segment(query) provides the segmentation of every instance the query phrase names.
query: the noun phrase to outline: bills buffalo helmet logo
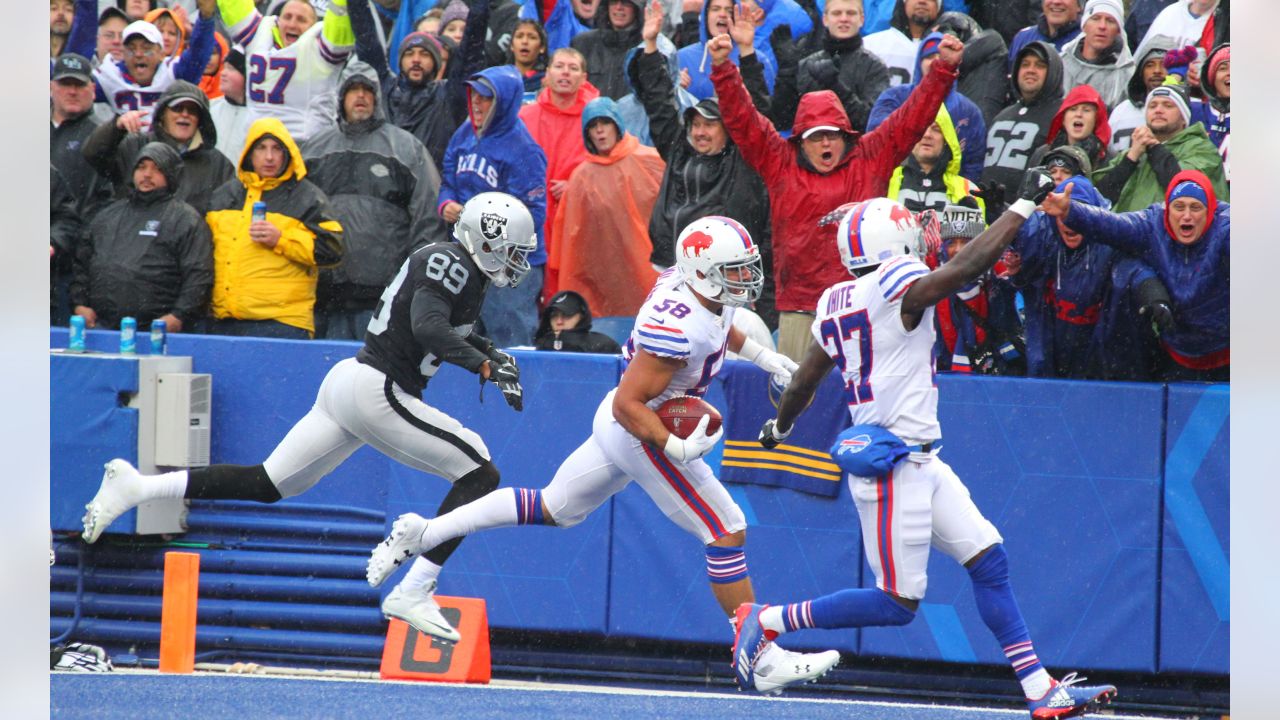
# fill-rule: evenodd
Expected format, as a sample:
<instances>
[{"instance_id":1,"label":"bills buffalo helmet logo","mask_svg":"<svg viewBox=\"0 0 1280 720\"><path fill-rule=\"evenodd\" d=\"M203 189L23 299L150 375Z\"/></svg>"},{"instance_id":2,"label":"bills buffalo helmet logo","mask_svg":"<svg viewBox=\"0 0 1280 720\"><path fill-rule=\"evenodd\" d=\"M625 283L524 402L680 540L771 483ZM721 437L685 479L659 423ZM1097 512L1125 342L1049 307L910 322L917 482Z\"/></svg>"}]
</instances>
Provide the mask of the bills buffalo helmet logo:
<instances>
[{"instance_id":1,"label":"bills buffalo helmet logo","mask_svg":"<svg viewBox=\"0 0 1280 720\"><path fill-rule=\"evenodd\" d=\"M888 218L894 222L898 230L908 230L919 227L917 219L913 214L904 207L897 203L893 203L889 209Z\"/></svg>"},{"instance_id":2,"label":"bills buffalo helmet logo","mask_svg":"<svg viewBox=\"0 0 1280 720\"><path fill-rule=\"evenodd\" d=\"M489 240L496 240L502 237L506 233L507 217L494 213L482 213L480 220L480 230L482 235Z\"/></svg>"},{"instance_id":3,"label":"bills buffalo helmet logo","mask_svg":"<svg viewBox=\"0 0 1280 720\"><path fill-rule=\"evenodd\" d=\"M705 232L698 231L689 234L682 242L682 252L685 257L699 257L704 250L709 250L713 242L713 238Z\"/></svg>"},{"instance_id":4,"label":"bills buffalo helmet logo","mask_svg":"<svg viewBox=\"0 0 1280 720\"><path fill-rule=\"evenodd\" d=\"M839 448L837 452L838 455L859 453L869 445L871 441L869 435L863 434L840 440L838 444Z\"/></svg>"}]
</instances>

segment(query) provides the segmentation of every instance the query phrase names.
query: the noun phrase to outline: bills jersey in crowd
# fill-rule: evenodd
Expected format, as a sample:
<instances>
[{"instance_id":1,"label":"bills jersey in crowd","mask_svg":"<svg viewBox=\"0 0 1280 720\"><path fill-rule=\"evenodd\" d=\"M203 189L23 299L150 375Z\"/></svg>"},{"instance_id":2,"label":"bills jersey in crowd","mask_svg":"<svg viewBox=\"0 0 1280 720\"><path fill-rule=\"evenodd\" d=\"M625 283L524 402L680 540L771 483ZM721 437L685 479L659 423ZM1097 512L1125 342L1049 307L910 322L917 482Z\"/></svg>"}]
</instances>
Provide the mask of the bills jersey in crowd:
<instances>
[{"instance_id":1,"label":"bills jersey in crowd","mask_svg":"<svg viewBox=\"0 0 1280 720\"><path fill-rule=\"evenodd\" d=\"M705 308L686 284L679 268L673 267L663 272L656 281L654 287L638 312L631 336L623 349L624 358L629 362L640 349L658 357L682 360L687 364L676 372L666 390L645 404L651 408L656 408L671 397L684 394L702 397L723 363L735 308L725 305L719 314Z\"/></svg>"},{"instance_id":2,"label":"bills jersey in crowd","mask_svg":"<svg viewBox=\"0 0 1280 720\"><path fill-rule=\"evenodd\" d=\"M882 264L877 270L857 279L839 283L827 289L819 299L812 328L813 335L839 368L844 379L853 424L874 424L888 429L909 444L930 442L941 437L937 416L938 395L934 375L933 349L935 340L934 307L927 308L915 330L906 331L901 320L901 301L910 286L931 271L925 264L911 256L899 256Z\"/></svg>"},{"instance_id":3,"label":"bills jersey in crowd","mask_svg":"<svg viewBox=\"0 0 1280 720\"><path fill-rule=\"evenodd\" d=\"M408 257L382 295L366 333L364 346L357 355L358 360L381 371L407 392L420 395L443 362L479 352L466 339L479 315L488 281L464 248L456 242L442 242L421 247Z\"/></svg>"},{"instance_id":4,"label":"bills jersey in crowd","mask_svg":"<svg viewBox=\"0 0 1280 720\"><path fill-rule=\"evenodd\" d=\"M307 121L309 108L313 102L330 94L335 107L339 72L355 46L345 7L330 4L323 20L311 26L293 44L282 46L275 16L264 17L254 9L251 0L221 0L220 5L234 42L245 47L245 101L253 119L270 115L279 118L297 141L304 141L309 133Z\"/></svg>"}]
</instances>

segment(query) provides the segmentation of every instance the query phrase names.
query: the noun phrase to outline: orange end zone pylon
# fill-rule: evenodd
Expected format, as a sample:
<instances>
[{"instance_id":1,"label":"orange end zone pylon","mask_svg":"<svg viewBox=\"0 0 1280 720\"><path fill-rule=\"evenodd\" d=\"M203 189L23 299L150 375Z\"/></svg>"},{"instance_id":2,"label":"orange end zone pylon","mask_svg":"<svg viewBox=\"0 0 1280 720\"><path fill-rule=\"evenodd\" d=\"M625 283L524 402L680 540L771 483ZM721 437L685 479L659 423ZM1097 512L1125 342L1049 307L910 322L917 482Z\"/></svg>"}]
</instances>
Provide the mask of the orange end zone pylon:
<instances>
[{"instance_id":1,"label":"orange end zone pylon","mask_svg":"<svg viewBox=\"0 0 1280 720\"><path fill-rule=\"evenodd\" d=\"M166 673L192 673L194 668L199 572L199 555L195 553L170 551L165 553L163 587L159 671Z\"/></svg>"},{"instance_id":2,"label":"orange end zone pylon","mask_svg":"<svg viewBox=\"0 0 1280 720\"><path fill-rule=\"evenodd\" d=\"M454 644L419 632L400 620L391 618L384 647L380 670L382 679L389 679L467 683L488 683L491 678L490 647L486 605L483 599L438 596L434 597L441 607L442 614L459 632L461 640Z\"/></svg>"}]
</instances>

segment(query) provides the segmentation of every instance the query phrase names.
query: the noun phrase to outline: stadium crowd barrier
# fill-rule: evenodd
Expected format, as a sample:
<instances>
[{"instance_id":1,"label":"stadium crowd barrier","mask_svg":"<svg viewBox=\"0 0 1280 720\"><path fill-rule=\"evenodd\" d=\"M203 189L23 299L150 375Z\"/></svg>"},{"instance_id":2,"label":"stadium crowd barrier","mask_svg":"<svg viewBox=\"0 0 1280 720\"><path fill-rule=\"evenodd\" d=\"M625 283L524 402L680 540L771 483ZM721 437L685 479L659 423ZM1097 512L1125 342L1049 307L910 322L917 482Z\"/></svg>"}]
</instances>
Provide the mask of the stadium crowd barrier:
<instances>
[{"instance_id":1,"label":"stadium crowd barrier","mask_svg":"<svg viewBox=\"0 0 1280 720\"><path fill-rule=\"evenodd\" d=\"M1105 383L939 375L942 454L1007 541L1012 578L1039 654L1049 667L1229 675L1229 385ZM276 504L192 502L187 533L170 538L106 538L92 547L62 536L51 576L51 635L144 649L158 642L162 552L177 543L202 554L197 656L378 657L385 627L376 606L381 592L363 583L364 562L393 519L406 510L432 515L448 486L364 447L309 492ZM442 575L441 593L485 598L492 627L685 642L727 643L731 633L706 584L703 554L697 540L669 522L634 484L573 529L515 528L480 534L465 541ZM503 486L543 487L565 457L588 436L598 400L615 385L623 364L617 357L516 351L526 391L525 412L514 413L491 386L482 391L475 377L448 365L431 382L425 398L481 435L502 472ZM193 356L193 371L213 374L213 462L260 463L308 408L329 366L357 352L358 343L173 335L168 353ZM117 333L90 330L88 355L51 354L51 525L55 532L78 532L83 506L96 490L105 460L136 455L138 415L121 400L138 388L133 361L113 354ZM725 483L748 519L748 559L757 594L765 602L787 602L850 587L873 585L846 485L832 498L757 484ZM834 647L856 655L1003 665L1003 656L978 616L964 569L935 552L919 617L906 627L805 633L783 642L796 649ZM771 417L767 395L728 402L724 381L765 384L765 374L749 364L730 360L706 398L725 413ZM838 379L831 377L812 413L841 413ZM53 328L50 348L66 347L67 331ZM111 531L130 532L133 512L121 517ZM707 459L718 466L722 449Z\"/></svg>"}]
</instances>

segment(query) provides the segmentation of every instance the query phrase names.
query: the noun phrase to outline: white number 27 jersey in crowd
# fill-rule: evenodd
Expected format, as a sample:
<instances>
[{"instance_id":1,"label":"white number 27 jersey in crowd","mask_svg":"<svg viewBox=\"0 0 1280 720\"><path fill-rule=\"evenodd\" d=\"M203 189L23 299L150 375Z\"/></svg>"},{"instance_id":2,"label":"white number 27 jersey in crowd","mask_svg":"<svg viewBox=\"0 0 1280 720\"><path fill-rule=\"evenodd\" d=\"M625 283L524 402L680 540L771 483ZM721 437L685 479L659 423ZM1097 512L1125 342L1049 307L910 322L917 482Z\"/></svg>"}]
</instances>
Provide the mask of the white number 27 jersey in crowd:
<instances>
[{"instance_id":1,"label":"white number 27 jersey in crowd","mask_svg":"<svg viewBox=\"0 0 1280 720\"><path fill-rule=\"evenodd\" d=\"M712 380L722 367L727 345L728 334L733 322L734 307L725 305L719 315L705 308L686 284L678 268L669 268L660 275L646 300L638 311L632 333L623 350L624 359L630 361L640 349L658 357L683 360L686 365L676 372L665 391L647 403L650 408L656 408L671 397L685 394L700 397L704 395Z\"/></svg>"},{"instance_id":2,"label":"white number 27 jersey in crowd","mask_svg":"<svg viewBox=\"0 0 1280 720\"><path fill-rule=\"evenodd\" d=\"M823 347L842 373L853 424L874 424L888 429L910 445L934 441L942 437L937 419L937 390L934 380L933 346L935 341L934 308L926 309L918 326L908 333L901 320L901 300L911 285L930 272L926 265L913 257L901 256L882 264L877 270L858 279L839 283L827 289L819 299L812 331L816 341Z\"/></svg>"}]
</instances>

